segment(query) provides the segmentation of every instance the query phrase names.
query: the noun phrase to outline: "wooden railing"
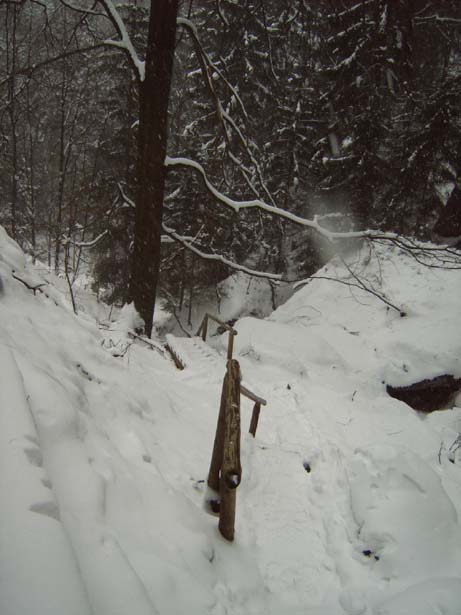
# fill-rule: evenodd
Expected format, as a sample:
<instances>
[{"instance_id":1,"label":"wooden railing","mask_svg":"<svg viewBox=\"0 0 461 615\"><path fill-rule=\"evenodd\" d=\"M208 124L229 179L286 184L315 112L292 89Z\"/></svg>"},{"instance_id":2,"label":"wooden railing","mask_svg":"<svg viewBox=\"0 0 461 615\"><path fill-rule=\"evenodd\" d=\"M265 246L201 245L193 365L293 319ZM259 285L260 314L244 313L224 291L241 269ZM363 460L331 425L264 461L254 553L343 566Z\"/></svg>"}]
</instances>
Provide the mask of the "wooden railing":
<instances>
[{"instance_id":1,"label":"wooden railing","mask_svg":"<svg viewBox=\"0 0 461 615\"><path fill-rule=\"evenodd\" d=\"M212 320L229 332L227 352L227 361L232 360L234 342L234 338L238 333L232 326L213 315L209 313L206 313L200 325L196 335L200 337L205 341L208 333L208 320ZM249 399L255 402L253 409L249 431L255 438L256 431L258 424L261 406L266 406L268 401L258 396L244 386L240 384L240 393Z\"/></svg>"},{"instance_id":2,"label":"wooden railing","mask_svg":"<svg viewBox=\"0 0 461 615\"><path fill-rule=\"evenodd\" d=\"M219 530L223 537L233 542L235 530L236 491L241 481L240 442L241 433L240 406L241 394L254 402L249 431L255 438L261 407L267 405L266 400L257 395L241 384L241 373L239 363L232 358L233 350L233 341L237 332L232 326L210 314L206 313L196 334L206 341L209 318L229 332L227 352L227 367L223 385L218 419L207 483L216 495L210 499L210 504L215 512L219 510Z\"/></svg>"},{"instance_id":3,"label":"wooden railing","mask_svg":"<svg viewBox=\"0 0 461 615\"><path fill-rule=\"evenodd\" d=\"M241 394L254 402L249 431L255 438L261 407L267 405L266 400L257 395L241 384L241 375L239 363L232 358L233 352L233 342L237 332L231 325L210 314L206 313L196 335L201 337L205 342L208 331L208 320L212 320L229 332L226 373L224 379L217 425L207 483L210 489L214 492L213 496L208 498L208 503L213 512L219 512L219 529L223 537L230 541L234 540L236 501L236 490L241 481L240 444L241 431L240 412L240 406ZM180 359L168 345L166 347L172 356L178 369L185 368Z\"/></svg>"},{"instance_id":4,"label":"wooden railing","mask_svg":"<svg viewBox=\"0 0 461 615\"><path fill-rule=\"evenodd\" d=\"M240 383L241 379L239 363L235 360L228 360L226 373L223 384L220 407L207 484L217 494L210 501L215 503L219 512L219 529L222 536L232 542L234 537L236 502L236 490L240 483L241 479L240 446Z\"/></svg>"},{"instance_id":5,"label":"wooden railing","mask_svg":"<svg viewBox=\"0 0 461 615\"><path fill-rule=\"evenodd\" d=\"M261 405L266 406L268 401L258 396L242 385L240 385L240 391L242 395L255 402L253 409L252 416L250 424L249 432L255 437L259 419Z\"/></svg>"},{"instance_id":6,"label":"wooden railing","mask_svg":"<svg viewBox=\"0 0 461 615\"><path fill-rule=\"evenodd\" d=\"M206 313L198 330L196 335L201 336L203 341L207 341L206 340L208 329L208 320L211 319L229 332L228 344L227 353L227 359L231 361L233 353L234 338L237 334L237 332L234 328L218 318L208 313Z\"/></svg>"}]
</instances>

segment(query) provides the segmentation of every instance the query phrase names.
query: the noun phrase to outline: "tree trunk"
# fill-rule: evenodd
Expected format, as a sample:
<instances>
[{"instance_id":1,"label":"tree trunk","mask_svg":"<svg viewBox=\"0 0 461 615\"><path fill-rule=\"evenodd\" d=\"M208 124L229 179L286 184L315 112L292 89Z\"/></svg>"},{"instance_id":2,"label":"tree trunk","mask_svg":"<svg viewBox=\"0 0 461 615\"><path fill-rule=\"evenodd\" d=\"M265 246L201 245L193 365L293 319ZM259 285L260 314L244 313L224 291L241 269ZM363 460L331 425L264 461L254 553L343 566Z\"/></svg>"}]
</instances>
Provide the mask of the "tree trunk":
<instances>
[{"instance_id":1,"label":"tree trunk","mask_svg":"<svg viewBox=\"0 0 461 615\"><path fill-rule=\"evenodd\" d=\"M18 177L19 173L18 164L18 139L17 130L18 116L16 106L16 80L17 48L17 15L18 5L14 4L13 5L7 4L5 29L6 39L6 68L10 75L8 82L8 103L7 108L9 112L11 127L11 194L10 217L11 219L10 232L13 239L17 238L18 216ZM11 27L9 19L10 10L12 11Z\"/></svg>"},{"instance_id":2,"label":"tree trunk","mask_svg":"<svg viewBox=\"0 0 461 615\"><path fill-rule=\"evenodd\" d=\"M137 188L134 242L130 286L130 297L144 322L146 335L151 335L156 293L159 271L161 230L166 169L164 165L167 142L167 115L174 53L178 0L151 0L149 27L145 67L145 79L140 84L140 100L138 146Z\"/></svg>"}]
</instances>

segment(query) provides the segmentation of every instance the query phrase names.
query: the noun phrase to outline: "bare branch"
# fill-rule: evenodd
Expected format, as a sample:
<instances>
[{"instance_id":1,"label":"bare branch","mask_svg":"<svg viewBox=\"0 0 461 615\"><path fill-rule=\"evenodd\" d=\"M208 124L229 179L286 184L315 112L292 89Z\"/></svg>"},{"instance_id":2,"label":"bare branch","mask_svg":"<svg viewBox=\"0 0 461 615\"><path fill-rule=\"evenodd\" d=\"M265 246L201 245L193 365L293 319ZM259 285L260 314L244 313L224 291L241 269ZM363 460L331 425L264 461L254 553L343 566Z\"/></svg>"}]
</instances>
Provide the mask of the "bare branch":
<instances>
[{"instance_id":1,"label":"bare branch","mask_svg":"<svg viewBox=\"0 0 461 615\"><path fill-rule=\"evenodd\" d=\"M461 270L461 251L453 248L447 245L437 245L420 243L411 238L398 236L394 238L382 237L378 234L371 238L378 243L385 241L393 244L408 254L418 262L424 266L429 268L453 270Z\"/></svg>"},{"instance_id":2,"label":"bare branch","mask_svg":"<svg viewBox=\"0 0 461 615\"><path fill-rule=\"evenodd\" d=\"M369 285L365 284L362 278L356 274L342 256L340 254L340 259L344 266L352 277L352 278L358 283L354 285L368 293L372 294L376 297L381 301L399 313L401 317L406 316L406 312L392 303L386 298L384 294L380 293L374 289Z\"/></svg>"},{"instance_id":3,"label":"bare branch","mask_svg":"<svg viewBox=\"0 0 461 615\"><path fill-rule=\"evenodd\" d=\"M396 310L402 317L406 316L405 312L393 304L387 301L387 299L376 291L367 287L360 278L357 284L349 280L345 280L338 278L320 275L312 275L314 276L309 276L301 280L290 280L295 283L294 288L296 289L307 284L312 280L324 280L334 282L353 288L357 288L365 292L372 294L389 306Z\"/></svg>"},{"instance_id":4,"label":"bare branch","mask_svg":"<svg viewBox=\"0 0 461 615\"><path fill-rule=\"evenodd\" d=\"M46 66L76 54L89 52L104 47L106 43L97 43L95 44L77 48L61 53L57 56L52 57L27 67L15 70L14 75L24 75L31 76L36 71ZM6 83L12 78L12 74L10 74L0 82L0 87Z\"/></svg>"},{"instance_id":5,"label":"bare branch","mask_svg":"<svg viewBox=\"0 0 461 615\"><path fill-rule=\"evenodd\" d=\"M82 8L73 4L67 0L59 0L61 4L62 4L67 8L80 13L84 15L89 15L107 18L109 18L107 13L103 13L92 9Z\"/></svg>"}]
</instances>

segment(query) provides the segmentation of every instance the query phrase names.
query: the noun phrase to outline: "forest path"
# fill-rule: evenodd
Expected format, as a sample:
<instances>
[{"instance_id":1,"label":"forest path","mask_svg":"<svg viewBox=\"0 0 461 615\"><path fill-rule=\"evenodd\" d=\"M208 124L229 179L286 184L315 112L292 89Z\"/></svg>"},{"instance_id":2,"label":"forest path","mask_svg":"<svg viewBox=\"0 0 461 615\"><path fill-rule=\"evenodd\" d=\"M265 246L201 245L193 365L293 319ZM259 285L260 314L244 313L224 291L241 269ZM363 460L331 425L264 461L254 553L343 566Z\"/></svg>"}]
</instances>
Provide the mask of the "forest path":
<instances>
[{"instance_id":1,"label":"forest path","mask_svg":"<svg viewBox=\"0 0 461 615\"><path fill-rule=\"evenodd\" d=\"M287 386L287 372L274 366L268 366L243 353L235 357L239 361L245 386L267 400L268 404L262 408L256 439L247 432L254 403L241 396L241 439L242 482L237 493L236 542L255 552L259 575L270 595L270 613L287 607L295 614L309 603L313 615L326 612L338 613L338 596L342 597L350 579L340 562L348 558L345 553L338 554L336 544L346 543L353 550L349 536L355 529L347 495L349 491L340 451L328 435L317 428L312 416L323 411L318 393L314 398L301 377L291 380ZM183 377L196 386L219 386L225 373L226 354L211 347L200 338L179 338L169 335L166 342L184 366ZM353 588L351 603L362 605ZM216 413L220 403L216 398Z\"/></svg>"},{"instance_id":2,"label":"forest path","mask_svg":"<svg viewBox=\"0 0 461 615\"><path fill-rule=\"evenodd\" d=\"M206 373L210 376L215 374L220 377L223 375L225 368L225 357L199 337L177 337L170 334L166 334L166 341L171 350L183 366L183 367L193 371L195 374L202 373Z\"/></svg>"},{"instance_id":3,"label":"forest path","mask_svg":"<svg viewBox=\"0 0 461 615\"><path fill-rule=\"evenodd\" d=\"M2 377L0 392L0 490L3 495L0 516L0 540L2 555L0 559L0 612L4 615L16 615L20 613L33 612L38 608L48 615L91 615L92 611L74 552L65 529L61 522L57 499L50 476L44 462L45 456L29 403L22 374L12 350L8 346L0 344L0 366Z\"/></svg>"}]
</instances>

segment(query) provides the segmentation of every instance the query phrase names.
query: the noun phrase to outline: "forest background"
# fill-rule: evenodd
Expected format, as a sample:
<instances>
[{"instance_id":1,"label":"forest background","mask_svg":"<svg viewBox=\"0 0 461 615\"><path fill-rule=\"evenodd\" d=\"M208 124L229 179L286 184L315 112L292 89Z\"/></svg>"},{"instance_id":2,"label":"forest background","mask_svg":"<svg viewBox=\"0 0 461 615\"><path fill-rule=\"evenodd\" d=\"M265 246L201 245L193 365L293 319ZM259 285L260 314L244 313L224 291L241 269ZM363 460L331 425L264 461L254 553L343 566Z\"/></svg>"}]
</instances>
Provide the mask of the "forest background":
<instances>
[{"instance_id":1,"label":"forest background","mask_svg":"<svg viewBox=\"0 0 461 615\"><path fill-rule=\"evenodd\" d=\"M366 0L362 2L259 0L180 1L179 16L196 29L177 27L173 77L168 103L168 154L197 162L216 191L238 201L258 199L336 232L373 229L433 240L434 227L450 194L455 193L461 158L461 6L457 0L418 1ZM94 287L105 301L123 303L130 299L129 283L133 252L137 164L140 84L107 7L115 6L139 58L145 58L150 11L148 3L137 0L122 3L55 0L1 0L0 13L0 223L33 256L67 277L70 289L82 270L94 277ZM199 291L227 277L233 262L274 279L299 280L313 274L331 255L329 247L314 231L256 207L236 212L223 206L204 185L203 176L186 163L167 168L163 223L179 241L162 243L159 293L176 310L192 304Z\"/></svg>"}]
</instances>

